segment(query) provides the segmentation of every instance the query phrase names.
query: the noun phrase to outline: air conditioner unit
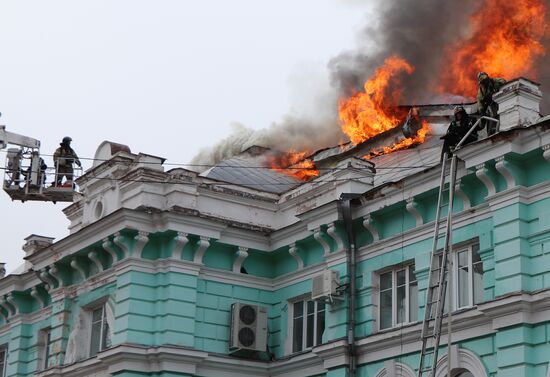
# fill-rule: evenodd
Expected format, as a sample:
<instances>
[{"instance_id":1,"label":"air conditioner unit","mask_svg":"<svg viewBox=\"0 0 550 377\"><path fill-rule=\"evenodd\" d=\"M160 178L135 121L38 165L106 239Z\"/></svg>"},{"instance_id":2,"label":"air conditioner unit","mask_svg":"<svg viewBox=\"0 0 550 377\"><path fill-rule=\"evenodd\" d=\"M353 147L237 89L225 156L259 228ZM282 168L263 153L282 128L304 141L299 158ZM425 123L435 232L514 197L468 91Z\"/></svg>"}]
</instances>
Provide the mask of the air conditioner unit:
<instances>
[{"instance_id":1,"label":"air conditioner unit","mask_svg":"<svg viewBox=\"0 0 550 377\"><path fill-rule=\"evenodd\" d=\"M229 345L230 351L247 350L261 351L265 352L267 348L267 308L255 305L240 303L235 303L231 305L231 324Z\"/></svg>"},{"instance_id":2,"label":"air conditioner unit","mask_svg":"<svg viewBox=\"0 0 550 377\"><path fill-rule=\"evenodd\" d=\"M311 295L313 300L326 301L333 301L334 298L340 298L341 293L338 289L340 286L340 279L339 272L334 270L324 270L323 272L317 275L312 278L312 291Z\"/></svg>"}]
</instances>

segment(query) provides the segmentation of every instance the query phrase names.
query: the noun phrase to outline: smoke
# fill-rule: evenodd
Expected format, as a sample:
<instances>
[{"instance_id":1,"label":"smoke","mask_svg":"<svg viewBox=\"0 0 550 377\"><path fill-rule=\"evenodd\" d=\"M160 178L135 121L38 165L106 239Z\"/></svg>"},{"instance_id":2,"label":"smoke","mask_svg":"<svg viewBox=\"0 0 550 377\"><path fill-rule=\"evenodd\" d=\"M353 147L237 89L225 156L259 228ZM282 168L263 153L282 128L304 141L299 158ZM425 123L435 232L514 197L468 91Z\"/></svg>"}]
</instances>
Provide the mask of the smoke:
<instances>
[{"instance_id":1,"label":"smoke","mask_svg":"<svg viewBox=\"0 0 550 377\"><path fill-rule=\"evenodd\" d=\"M313 152L317 149L332 146L347 139L339 127L336 104L339 94L331 87L325 70L318 71L312 66L301 66L290 76L291 90L289 95L293 108L278 121L263 129L255 129L244 125L238 122L231 124L232 131L229 136L210 147L201 150L192 160L192 164L200 165L209 166L237 155L248 148L255 145L270 148L277 151L286 152L292 150L303 152Z\"/></svg>"},{"instance_id":2,"label":"smoke","mask_svg":"<svg viewBox=\"0 0 550 377\"><path fill-rule=\"evenodd\" d=\"M327 146L332 146L345 139L340 129L336 112L338 97L348 97L355 91L362 90L365 82L388 56L395 55L402 57L415 67L413 75L404 75L401 82L403 86L403 102L411 104L420 103L462 102L472 100L475 94L470 98L459 97L451 89L448 94L435 93L438 78L443 69L442 63L449 48L458 40L468 36L469 17L484 3L474 0L379 0L376 17L367 17L367 25L360 30L356 49L342 52L328 62L328 79L330 87L312 103L316 109L303 113L291 112L280 121L263 130L255 130L234 124L234 133L211 148L203 150L193 159L193 163L210 165L232 156L253 145L258 145L285 151L292 149L312 151ZM540 112L545 113L550 110L550 65L546 56L536 62L536 70L539 75L537 79L549 95L544 96ZM358 5L361 0L339 0L347 4ZM550 30L543 45L550 47ZM549 12L550 0L544 0Z\"/></svg>"},{"instance_id":3,"label":"smoke","mask_svg":"<svg viewBox=\"0 0 550 377\"><path fill-rule=\"evenodd\" d=\"M346 51L331 60L328 65L332 82L342 95L348 96L352 91L361 89L363 84L377 66L381 64L385 58L391 55L397 55L405 59L415 67L415 72L411 75L403 78L405 101L411 103L425 102L432 99L429 89L437 77L442 54L447 46L460 35L467 32L468 10L474 8L475 0L456 1L450 0L393 0L384 2L379 11L380 22L375 26L366 25L361 32L362 39L371 40L377 48L368 50L360 48L354 51Z\"/></svg>"}]
</instances>

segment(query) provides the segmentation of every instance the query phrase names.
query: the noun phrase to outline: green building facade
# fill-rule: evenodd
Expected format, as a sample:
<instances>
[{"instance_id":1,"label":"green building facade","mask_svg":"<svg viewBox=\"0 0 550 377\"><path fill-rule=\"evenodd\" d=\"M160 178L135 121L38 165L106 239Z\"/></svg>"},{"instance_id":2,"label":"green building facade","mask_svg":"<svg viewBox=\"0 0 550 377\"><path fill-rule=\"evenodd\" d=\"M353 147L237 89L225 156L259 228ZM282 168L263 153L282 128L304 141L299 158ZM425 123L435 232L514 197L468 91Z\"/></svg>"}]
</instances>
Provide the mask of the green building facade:
<instances>
[{"instance_id":1,"label":"green building facade","mask_svg":"<svg viewBox=\"0 0 550 377\"><path fill-rule=\"evenodd\" d=\"M419 360L420 342L440 175L439 138L435 130L430 142L367 162L351 155L337 162L320 177L287 190L264 190L177 168L165 172L162 158L118 149L107 141L98 148L95 165L79 180L82 197L63 211L70 222L70 235L58 241L32 234L25 242L26 266L0 280L0 355L4 376L115 376L119 377L308 376L344 377L350 375L350 360L356 364L356 376L416 376ZM550 346L550 120L527 106L508 105L515 99L541 100L536 84L522 78L509 84L500 94L501 132L456 151L460 160L453 218L452 286L447 296L452 316L451 347L448 342L446 316L437 376L445 376L449 363L454 376L549 376ZM266 350L231 349L231 311L235 302L267 309ZM340 197L344 193L360 194L351 201L352 228L356 244L354 345L350 347L349 293L350 241L345 230ZM328 269L339 272L337 292L328 300L311 300L312 280ZM424 110L434 129L447 122L451 107Z\"/></svg>"}]
</instances>

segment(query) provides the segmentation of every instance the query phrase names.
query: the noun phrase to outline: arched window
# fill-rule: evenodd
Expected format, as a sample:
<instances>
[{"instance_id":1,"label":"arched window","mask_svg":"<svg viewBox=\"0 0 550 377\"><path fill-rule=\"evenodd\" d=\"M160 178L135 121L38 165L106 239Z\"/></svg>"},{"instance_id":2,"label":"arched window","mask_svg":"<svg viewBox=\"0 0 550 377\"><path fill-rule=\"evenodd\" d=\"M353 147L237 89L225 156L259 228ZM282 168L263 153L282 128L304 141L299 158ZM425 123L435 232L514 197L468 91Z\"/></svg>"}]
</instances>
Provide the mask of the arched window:
<instances>
[{"instance_id":1,"label":"arched window","mask_svg":"<svg viewBox=\"0 0 550 377\"><path fill-rule=\"evenodd\" d=\"M376 377L416 377L416 375L412 369L406 365L393 360L389 360L384 362L384 366L376 375Z\"/></svg>"},{"instance_id":2,"label":"arched window","mask_svg":"<svg viewBox=\"0 0 550 377\"><path fill-rule=\"evenodd\" d=\"M472 352L466 349L455 346L452 346L450 351L451 357L452 377L489 377L484 366L480 359ZM445 355L440 358L437 364L436 377L446 377L447 373L448 355Z\"/></svg>"}]
</instances>

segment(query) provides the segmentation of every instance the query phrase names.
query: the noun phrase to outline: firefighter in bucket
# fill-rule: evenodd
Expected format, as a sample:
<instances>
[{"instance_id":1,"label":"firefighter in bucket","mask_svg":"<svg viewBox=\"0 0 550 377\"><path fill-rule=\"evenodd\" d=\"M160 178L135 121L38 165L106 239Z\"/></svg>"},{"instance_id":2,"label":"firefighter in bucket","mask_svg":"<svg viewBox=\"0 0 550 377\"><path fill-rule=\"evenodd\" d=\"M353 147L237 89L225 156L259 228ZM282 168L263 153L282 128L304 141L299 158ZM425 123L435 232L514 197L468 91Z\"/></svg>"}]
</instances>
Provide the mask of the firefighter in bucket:
<instances>
[{"instance_id":1,"label":"firefighter in bucket","mask_svg":"<svg viewBox=\"0 0 550 377\"><path fill-rule=\"evenodd\" d=\"M63 138L59 148L57 148L53 156L56 172L54 186L61 187L63 178L64 176L66 179L66 185L70 185L71 188L74 174L73 163L74 163L81 168L81 163L77 155L70 145L73 138L67 136Z\"/></svg>"}]
</instances>

